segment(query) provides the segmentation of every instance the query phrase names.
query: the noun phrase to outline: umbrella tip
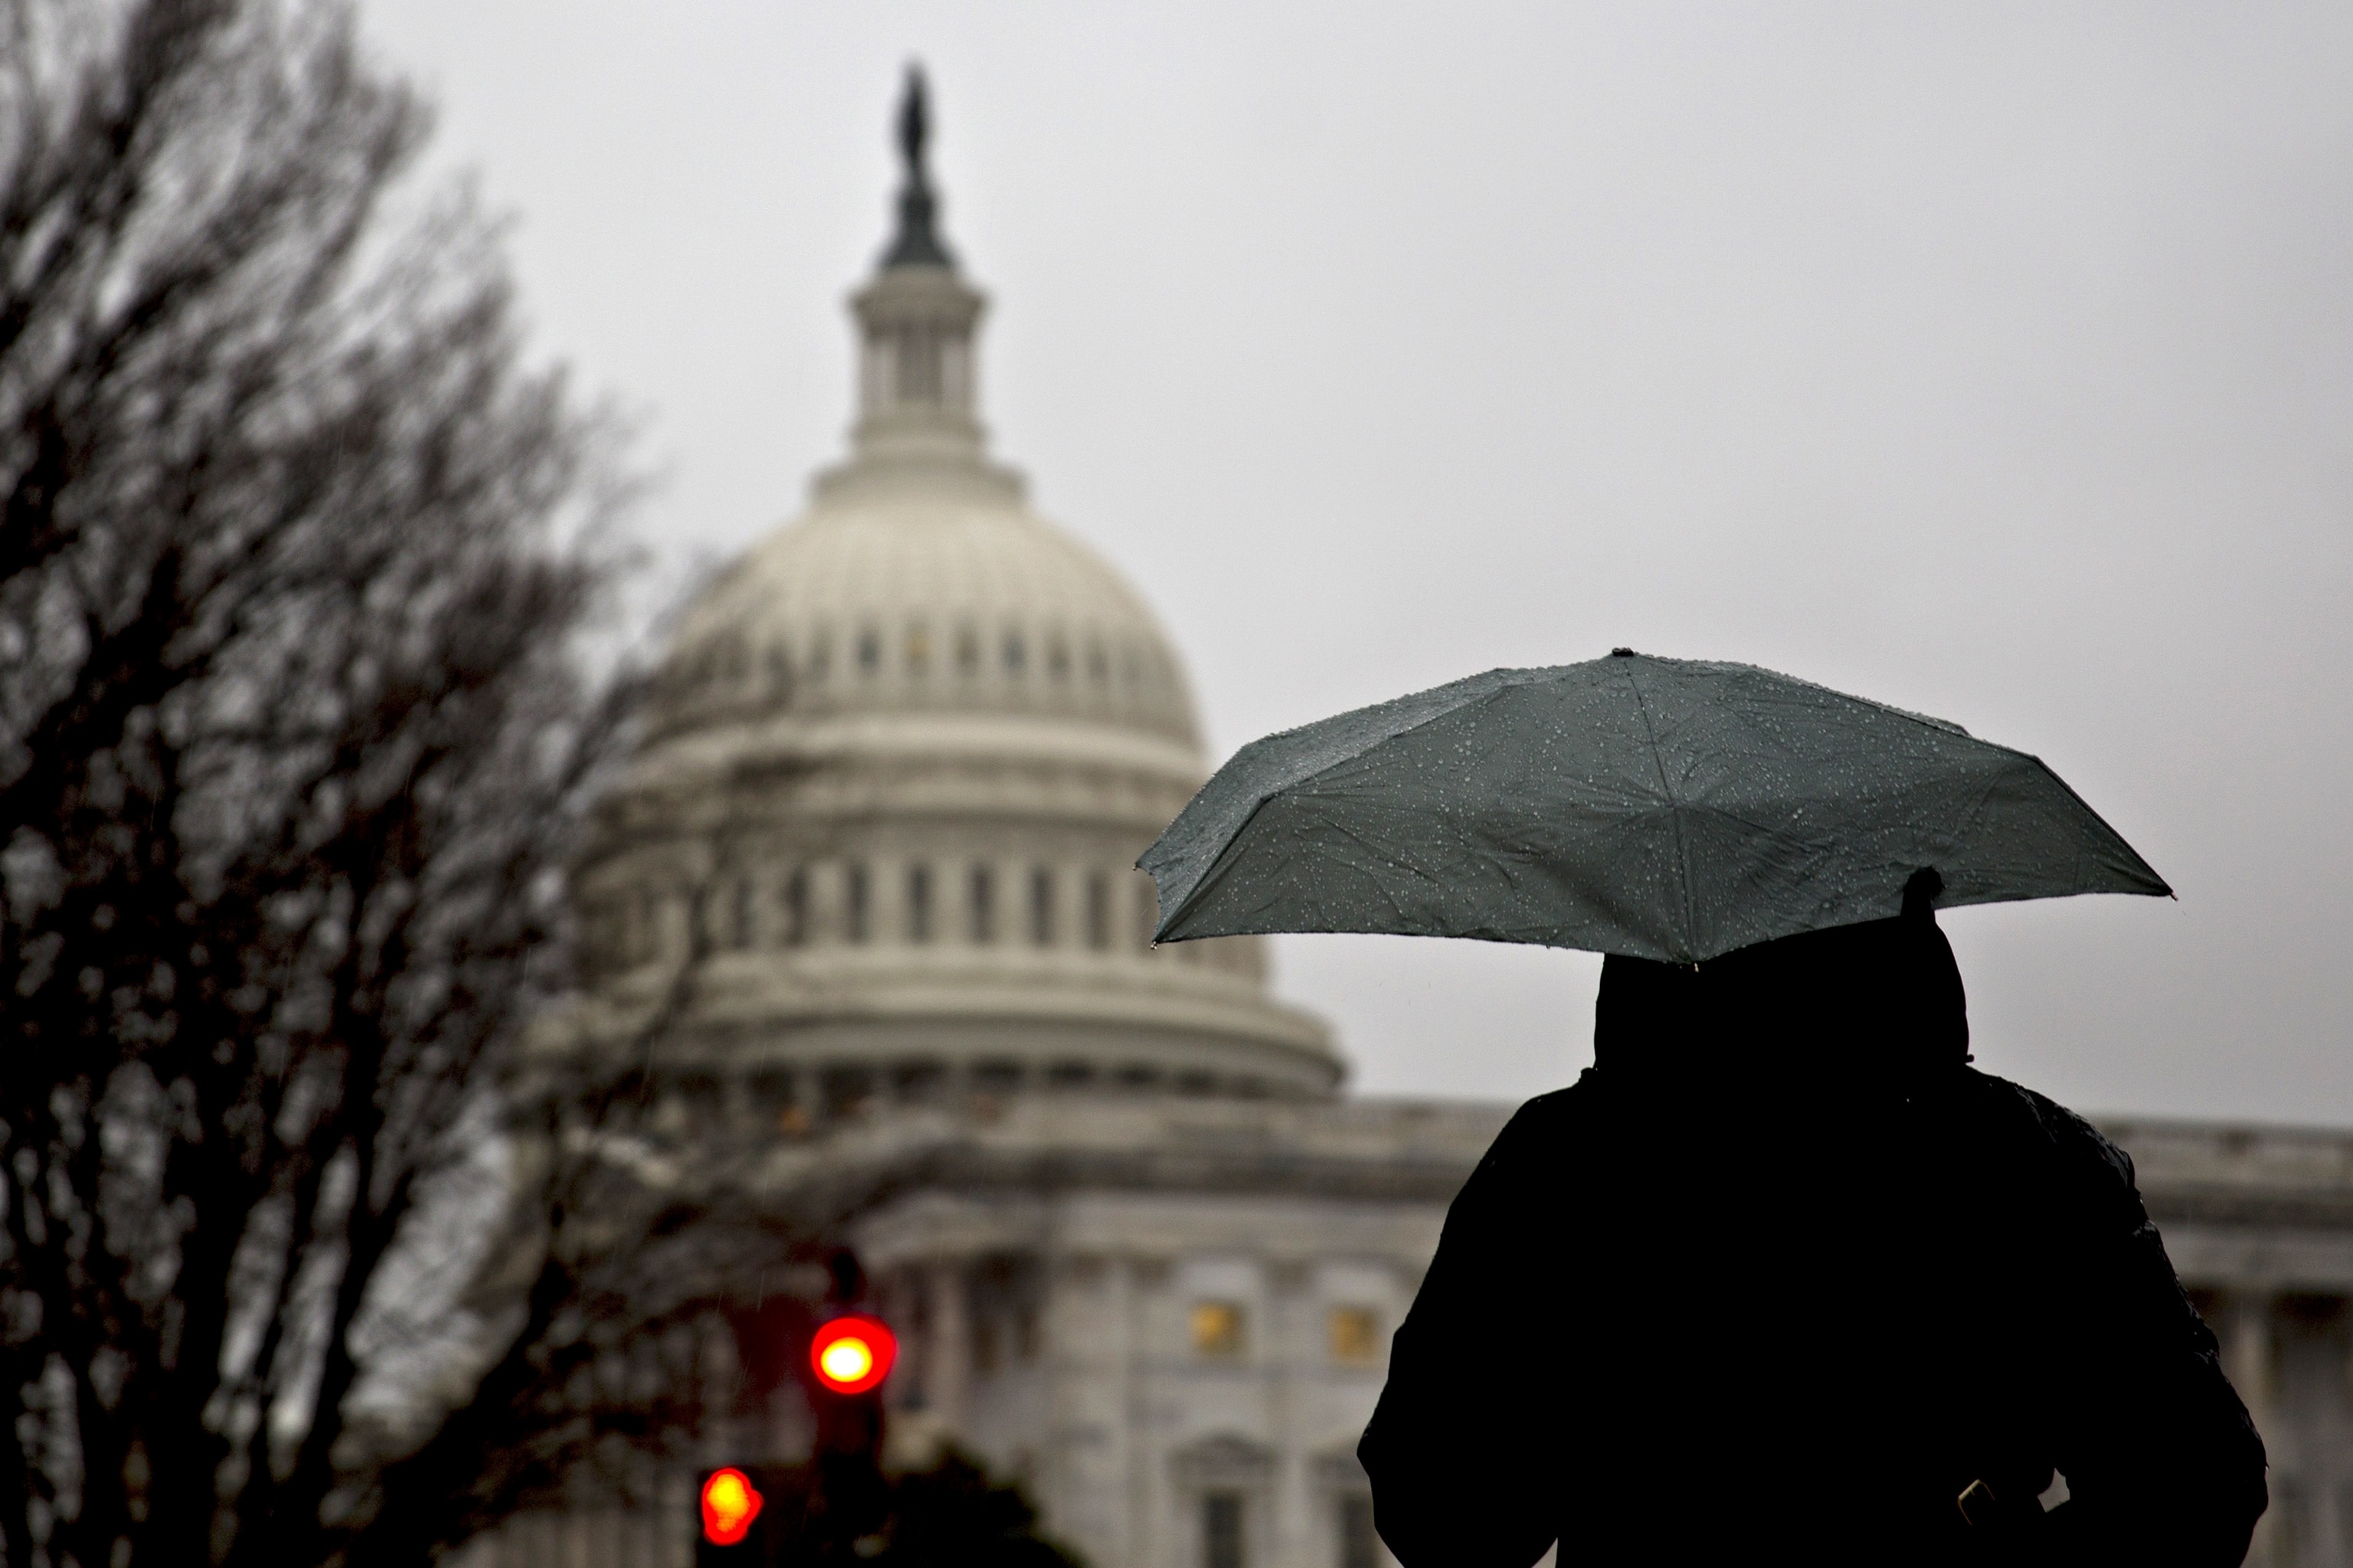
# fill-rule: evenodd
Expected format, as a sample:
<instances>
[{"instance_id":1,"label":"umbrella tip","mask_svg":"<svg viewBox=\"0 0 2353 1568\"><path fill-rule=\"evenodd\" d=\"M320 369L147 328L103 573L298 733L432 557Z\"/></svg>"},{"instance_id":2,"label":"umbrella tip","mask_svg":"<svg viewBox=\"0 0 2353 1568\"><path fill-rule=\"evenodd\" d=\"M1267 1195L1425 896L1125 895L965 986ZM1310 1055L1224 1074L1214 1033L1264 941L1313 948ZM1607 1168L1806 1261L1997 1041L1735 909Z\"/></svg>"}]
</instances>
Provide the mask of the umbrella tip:
<instances>
[{"instance_id":1,"label":"umbrella tip","mask_svg":"<svg viewBox=\"0 0 2353 1568\"><path fill-rule=\"evenodd\" d=\"M1635 651L1629 647L1614 647L1610 652L1610 656L1622 658L1635 656Z\"/></svg>"}]
</instances>

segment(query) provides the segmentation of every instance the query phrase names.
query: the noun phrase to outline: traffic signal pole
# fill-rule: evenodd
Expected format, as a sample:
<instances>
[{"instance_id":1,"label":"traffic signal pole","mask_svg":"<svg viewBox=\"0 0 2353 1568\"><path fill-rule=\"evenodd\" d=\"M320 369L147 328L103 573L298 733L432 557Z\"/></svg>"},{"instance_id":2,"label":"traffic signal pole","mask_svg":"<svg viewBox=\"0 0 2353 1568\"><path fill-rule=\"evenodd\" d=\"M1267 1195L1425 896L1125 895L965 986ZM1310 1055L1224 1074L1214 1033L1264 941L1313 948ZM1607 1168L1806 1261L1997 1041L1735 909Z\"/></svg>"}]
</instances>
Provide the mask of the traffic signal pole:
<instances>
[{"instance_id":1,"label":"traffic signal pole","mask_svg":"<svg viewBox=\"0 0 2353 1568\"><path fill-rule=\"evenodd\" d=\"M885 1420L881 1389L897 1359L897 1338L880 1319L861 1309L865 1293L865 1277L854 1255L842 1248L828 1262L834 1283L827 1303L832 1312L815 1330L805 1366L817 1423L815 1455L824 1537L836 1550L846 1552L858 1539L876 1532L889 1518L889 1492L880 1467Z\"/></svg>"},{"instance_id":2,"label":"traffic signal pole","mask_svg":"<svg viewBox=\"0 0 2353 1568\"><path fill-rule=\"evenodd\" d=\"M833 1281L803 1354L792 1358L815 1417L816 1434L811 1463L805 1470L726 1465L706 1474L699 1489L698 1568L768 1568L860 1562L859 1542L883 1531L891 1517L892 1491L880 1468L885 1425L881 1390L895 1363L899 1348L895 1332L865 1305L865 1277L854 1255L840 1249L828 1262Z\"/></svg>"}]
</instances>

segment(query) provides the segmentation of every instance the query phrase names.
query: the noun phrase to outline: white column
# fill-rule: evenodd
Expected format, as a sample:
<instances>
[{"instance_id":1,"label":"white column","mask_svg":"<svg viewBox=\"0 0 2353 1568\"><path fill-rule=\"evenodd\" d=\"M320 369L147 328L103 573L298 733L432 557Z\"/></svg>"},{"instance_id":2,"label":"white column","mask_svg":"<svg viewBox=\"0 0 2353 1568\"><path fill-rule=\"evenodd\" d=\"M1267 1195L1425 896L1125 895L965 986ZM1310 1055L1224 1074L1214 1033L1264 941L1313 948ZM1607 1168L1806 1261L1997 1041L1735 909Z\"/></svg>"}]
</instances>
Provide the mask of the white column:
<instances>
[{"instance_id":1,"label":"white column","mask_svg":"<svg viewBox=\"0 0 2353 1568\"><path fill-rule=\"evenodd\" d=\"M2221 1343L2224 1370L2272 1454L2275 1478L2280 1453L2275 1396L2274 1301L2271 1293L2258 1289L2233 1289L2228 1296ZM2258 1521L2246 1562L2258 1566L2274 1563L2276 1545L2276 1506Z\"/></svg>"},{"instance_id":2,"label":"white column","mask_svg":"<svg viewBox=\"0 0 2353 1568\"><path fill-rule=\"evenodd\" d=\"M1151 1417L1161 1393L1150 1363L1158 1359L1150 1330L1154 1299L1164 1292L1169 1271L1165 1259L1131 1255L1121 1268L1126 1282L1126 1363L1128 1370L1125 1412L1127 1417L1129 1531L1124 1561L1134 1568L1170 1568L1169 1507L1164 1436Z\"/></svg>"},{"instance_id":3,"label":"white column","mask_svg":"<svg viewBox=\"0 0 2353 1568\"><path fill-rule=\"evenodd\" d=\"M1262 1266L1268 1323L1263 1365L1268 1442L1275 1456L1267 1489L1268 1533L1275 1562L1311 1561L1316 1532L1318 1499L1305 1463L1306 1438L1300 1429L1298 1372L1320 1357L1322 1347L1312 1320L1310 1266L1295 1260L1277 1260Z\"/></svg>"},{"instance_id":4,"label":"white column","mask_svg":"<svg viewBox=\"0 0 2353 1568\"><path fill-rule=\"evenodd\" d=\"M1125 1491L1133 1492L1139 1435L1134 1428L1138 1416L1135 1375L1140 1350L1134 1318L1133 1267L1126 1257L1114 1255L1105 1258L1101 1307L1106 1330L1103 1374L1108 1381L1112 1414L1107 1425L1110 1450L1103 1467ZM1103 1510L1112 1535L1109 1561L1124 1563L1137 1563L1140 1544L1132 1506L1114 1501Z\"/></svg>"},{"instance_id":5,"label":"white column","mask_svg":"<svg viewBox=\"0 0 2353 1568\"><path fill-rule=\"evenodd\" d=\"M2274 1404L2275 1361L2273 1319L2275 1302L2267 1291L2233 1290L2228 1298L2222 1347L2226 1373L2267 1439Z\"/></svg>"},{"instance_id":6,"label":"white column","mask_svg":"<svg viewBox=\"0 0 2353 1568\"><path fill-rule=\"evenodd\" d=\"M934 1264L929 1270L925 1387L928 1404L957 1438L969 1445L968 1418L969 1357L971 1336L965 1266L961 1260L951 1259Z\"/></svg>"}]
</instances>

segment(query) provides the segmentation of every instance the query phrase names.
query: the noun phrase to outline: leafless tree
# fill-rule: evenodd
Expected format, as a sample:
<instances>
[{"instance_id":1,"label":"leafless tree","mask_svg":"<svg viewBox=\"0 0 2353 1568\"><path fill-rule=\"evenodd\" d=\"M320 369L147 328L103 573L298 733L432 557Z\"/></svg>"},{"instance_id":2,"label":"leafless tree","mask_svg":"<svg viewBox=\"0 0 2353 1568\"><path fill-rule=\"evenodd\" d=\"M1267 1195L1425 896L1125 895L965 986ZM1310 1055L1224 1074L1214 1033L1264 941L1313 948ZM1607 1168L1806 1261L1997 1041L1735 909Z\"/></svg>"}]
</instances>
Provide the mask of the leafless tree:
<instances>
[{"instance_id":1,"label":"leafless tree","mask_svg":"<svg viewBox=\"0 0 2353 1568\"><path fill-rule=\"evenodd\" d=\"M299 0L0 0L0 1393L16 1441L0 1441L0 1552L8 1566L416 1561L512 1506L586 1445L630 1428L620 1400L586 1431L557 1395L624 1338L657 1342L678 1302L639 1303L615 1271L654 1257L680 1229L658 1201L599 1209L606 1162L552 1118L527 1173L543 1204L542 1259L491 1328L480 1374L418 1441L389 1444L364 1430L366 1386L402 1349L389 1324L443 1249L479 1147L504 1134L493 1097L527 1019L562 980L562 867L627 705L581 676L580 643L607 575L580 537L608 498L606 426L582 414L559 376L522 366L506 281L486 226L458 198L396 223L385 216L427 130L418 101L362 58L347 5ZM641 1235L599 1252L575 1223L584 1212Z\"/></svg>"},{"instance_id":2,"label":"leafless tree","mask_svg":"<svg viewBox=\"0 0 2353 1568\"><path fill-rule=\"evenodd\" d=\"M542 1050L505 1062L500 1103L507 1162L468 1209L497 1218L489 1245L439 1249L468 1279L465 1305L482 1319L472 1344L488 1351L448 1404L425 1411L427 1434L413 1445L390 1433L384 1463L358 1467L347 1504L369 1520L343 1553L349 1568L388 1568L424 1562L533 1505L562 1505L569 1483L586 1470L607 1505L653 1506L665 1499L645 1482L679 1464L722 1417L791 1374L780 1367L744 1366L744 1348L781 1343L807 1327L789 1287L796 1272L822 1283L825 1240L865 1196L855 1178L797 1202L759 1188L757 1139L649 1135L647 1115L658 1092L660 1047L693 1013L713 943L699 912L663 989L617 1029L589 1030L558 1010L540 1033ZM453 1336L428 1325L424 1335L448 1360Z\"/></svg>"}]
</instances>

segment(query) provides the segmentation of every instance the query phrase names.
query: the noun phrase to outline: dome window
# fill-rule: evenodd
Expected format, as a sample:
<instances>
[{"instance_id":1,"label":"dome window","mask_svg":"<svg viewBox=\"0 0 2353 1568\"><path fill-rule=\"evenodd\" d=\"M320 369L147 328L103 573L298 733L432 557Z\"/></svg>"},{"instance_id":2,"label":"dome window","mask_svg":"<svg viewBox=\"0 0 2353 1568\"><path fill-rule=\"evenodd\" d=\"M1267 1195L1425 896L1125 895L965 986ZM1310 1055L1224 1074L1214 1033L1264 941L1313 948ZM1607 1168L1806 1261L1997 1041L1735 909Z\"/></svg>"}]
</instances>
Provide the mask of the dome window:
<instances>
[{"instance_id":1,"label":"dome window","mask_svg":"<svg viewBox=\"0 0 2353 1568\"><path fill-rule=\"evenodd\" d=\"M680 1075L675 1081L676 1097L685 1106L692 1121L702 1122L714 1118L723 1107L723 1091L718 1079L709 1072L690 1070Z\"/></svg>"},{"instance_id":2,"label":"dome window","mask_svg":"<svg viewBox=\"0 0 2353 1568\"><path fill-rule=\"evenodd\" d=\"M943 400L944 381L940 338L936 334L921 326L910 326L898 334L896 388L901 402L936 404Z\"/></svg>"},{"instance_id":3,"label":"dome window","mask_svg":"<svg viewBox=\"0 0 2353 1568\"><path fill-rule=\"evenodd\" d=\"M1087 942L1091 948L1100 950L1107 948L1111 942L1110 895L1107 878L1100 870L1090 874L1085 884L1084 903L1084 916Z\"/></svg>"},{"instance_id":4,"label":"dome window","mask_svg":"<svg viewBox=\"0 0 2353 1568\"><path fill-rule=\"evenodd\" d=\"M625 957L622 926L618 912L602 898L585 904L582 916L582 939L584 949L591 960L600 966L623 960Z\"/></svg>"},{"instance_id":5,"label":"dome window","mask_svg":"<svg viewBox=\"0 0 2353 1568\"><path fill-rule=\"evenodd\" d=\"M789 652L783 643L769 645L765 654L766 673L771 691L780 699L788 696L791 685L791 672Z\"/></svg>"},{"instance_id":6,"label":"dome window","mask_svg":"<svg viewBox=\"0 0 2353 1568\"><path fill-rule=\"evenodd\" d=\"M749 876L736 879L732 891L731 927L730 932L732 946L739 950L748 949L754 945L755 923L755 887Z\"/></svg>"},{"instance_id":7,"label":"dome window","mask_svg":"<svg viewBox=\"0 0 2353 1568\"><path fill-rule=\"evenodd\" d=\"M955 660L959 674L968 677L977 674L981 655L979 636L973 628L967 626L959 629L956 638Z\"/></svg>"},{"instance_id":8,"label":"dome window","mask_svg":"<svg viewBox=\"0 0 2353 1568\"><path fill-rule=\"evenodd\" d=\"M864 943L869 939L871 924L871 880L868 867L862 863L852 862L846 869L843 908L845 938L851 943Z\"/></svg>"},{"instance_id":9,"label":"dome window","mask_svg":"<svg viewBox=\"0 0 2353 1568\"><path fill-rule=\"evenodd\" d=\"M796 1077L790 1068L771 1068L755 1073L748 1079L748 1091L754 1101L764 1109L776 1112L796 1103Z\"/></svg>"},{"instance_id":10,"label":"dome window","mask_svg":"<svg viewBox=\"0 0 2353 1568\"><path fill-rule=\"evenodd\" d=\"M1029 885L1029 931L1033 944L1039 947L1050 946L1054 933L1054 885L1051 871L1043 866L1032 870Z\"/></svg>"},{"instance_id":11,"label":"dome window","mask_svg":"<svg viewBox=\"0 0 2353 1568\"><path fill-rule=\"evenodd\" d=\"M894 1097L902 1102L913 1104L937 1103L947 1082L946 1064L934 1060L919 1059L899 1062L891 1069L891 1081Z\"/></svg>"},{"instance_id":12,"label":"dome window","mask_svg":"<svg viewBox=\"0 0 2353 1568\"><path fill-rule=\"evenodd\" d=\"M927 943L933 936L933 882L931 869L927 864L918 863L908 868L905 911L908 939L913 943Z\"/></svg>"},{"instance_id":13,"label":"dome window","mask_svg":"<svg viewBox=\"0 0 2353 1568\"><path fill-rule=\"evenodd\" d=\"M1107 685L1109 677L1109 661L1105 649L1100 641L1090 640L1087 649L1087 668L1090 680L1098 686Z\"/></svg>"},{"instance_id":14,"label":"dome window","mask_svg":"<svg viewBox=\"0 0 2353 1568\"><path fill-rule=\"evenodd\" d=\"M872 1068L864 1065L845 1064L831 1065L822 1070L819 1078L819 1098L828 1119L844 1118L858 1114L874 1096L875 1075Z\"/></svg>"},{"instance_id":15,"label":"dome window","mask_svg":"<svg viewBox=\"0 0 2353 1568\"><path fill-rule=\"evenodd\" d=\"M807 664L807 678L812 682L822 682L828 675L830 660L830 641L828 632L819 631L812 642Z\"/></svg>"},{"instance_id":16,"label":"dome window","mask_svg":"<svg viewBox=\"0 0 2353 1568\"><path fill-rule=\"evenodd\" d=\"M969 880L969 908L971 938L976 944L985 945L994 940L995 931L994 881L990 866L976 863L971 869Z\"/></svg>"},{"instance_id":17,"label":"dome window","mask_svg":"<svg viewBox=\"0 0 2353 1568\"><path fill-rule=\"evenodd\" d=\"M1048 654L1048 671L1051 678L1058 683L1066 680L1070 674L1071 660L1068 645L1059 634L1050 641Z\"/></svg>"},{"instance_id":18,"label":"dome window","mask_svg":"<svg viewBox=\"0 0 2353 1568\"><path fill-rule=\"evenodd\" d=\"M930 645L927 629L918 622L908 629L905 648L906 664L909 673L919 677L928 673Z\"/></svg>"},{"instance_id":19,"label":"dome window","mask_svg":"<svg viewBox=\"0 0 2353 1568\"><path fill-rule=\"evenodd\" d=\"M871 676L880 671L881 660L881 637L876 630L870 628L860 632L857 643L856 659L861 675Z\"/></svg>"},{"instance_id":20,"label":"dome window","mask_svg":"<svg viewBox=\"0 0 2353 1568\"><path fill-rule=\"evenodd\" d=\"M798 947L807 943L808 928L808 879L806 870L795 869L786 879L783 899L784 916L783 942L787 947Z\"/></svg>"},{"instance_id":21,"label":"dome window","mask_svg":"<svg viewBox=\"0 0 2353 1568\"><path fill-rule=\"evenodd\" d=\"M649 893L641 895L637 906L637 933L634 947L640 962L650 961L660 957L663 948L661 902L658 895Z\"/></svg>"},{"instance_id":22,"label":"dome window","mask_svg":"<svg viewBox=\"0 0 2353 1568\"><path fill-rule=\"evenodd\" d=\"M1026 663L1026 648L1020 633L1017 630L1008 630L1004 636L1002 651L1004 667L1008 677L1018 679L1024 675Z\"/></svg>"}]
</instances>

